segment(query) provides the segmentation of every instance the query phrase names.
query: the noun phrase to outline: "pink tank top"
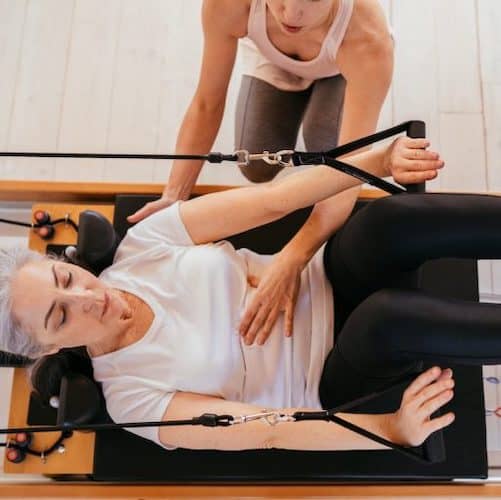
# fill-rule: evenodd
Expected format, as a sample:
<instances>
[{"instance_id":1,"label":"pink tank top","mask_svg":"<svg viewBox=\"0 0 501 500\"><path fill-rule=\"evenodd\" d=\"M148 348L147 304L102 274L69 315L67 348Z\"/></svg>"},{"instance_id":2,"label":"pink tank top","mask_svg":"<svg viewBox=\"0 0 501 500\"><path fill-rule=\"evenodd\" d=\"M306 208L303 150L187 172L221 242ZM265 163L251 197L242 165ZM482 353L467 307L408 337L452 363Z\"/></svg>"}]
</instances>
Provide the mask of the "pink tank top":
<instances>
[{"instance_id":1,"label":"pink tank top","mask_svg":"<svg viewBox=\"0 0 501 500\"><path fill-rule=\"evenodd\" d=\"M244 57L244 74L248 74L265 81L283 90L301 90L306 88L315 80L336 75L340 73L335 62L338 50L346 33L353 10L353 0L340 0L337 13L327 33L317 57L309 61L299 61L288 56L278 50L268 38L266 24L266 0L252 0L248 21L248 36L240 42Z\"/></svg>"}]
</instances>

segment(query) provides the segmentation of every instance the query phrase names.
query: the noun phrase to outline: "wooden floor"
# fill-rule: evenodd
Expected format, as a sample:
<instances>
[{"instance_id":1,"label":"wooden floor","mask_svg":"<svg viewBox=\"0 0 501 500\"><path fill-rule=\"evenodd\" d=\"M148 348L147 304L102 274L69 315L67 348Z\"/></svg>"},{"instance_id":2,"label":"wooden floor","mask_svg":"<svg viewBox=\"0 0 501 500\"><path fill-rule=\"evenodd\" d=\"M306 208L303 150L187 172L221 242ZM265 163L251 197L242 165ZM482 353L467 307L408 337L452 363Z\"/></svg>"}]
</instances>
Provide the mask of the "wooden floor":
<instances>
[{"instance_id":1,"label":"wooden floor","mask_svg":"<svg viewBox=\"0 0 501 500\"><path fill-rule=\"evenodd\" d=\"M53 483L49 484L11 484L0 485L0 498L16 498L75 499L84 498L88 500L105 498L120 499L136 499L163 498L188 500L217 498L222 499L318 499L341 498L357 499L374 498L425 498L429 500L436 498L477 498L482 497L501 498L501 485L480 485L400 486L394 485L366 486L211 486L118 485Z\"/></svg>"}]
</instances>

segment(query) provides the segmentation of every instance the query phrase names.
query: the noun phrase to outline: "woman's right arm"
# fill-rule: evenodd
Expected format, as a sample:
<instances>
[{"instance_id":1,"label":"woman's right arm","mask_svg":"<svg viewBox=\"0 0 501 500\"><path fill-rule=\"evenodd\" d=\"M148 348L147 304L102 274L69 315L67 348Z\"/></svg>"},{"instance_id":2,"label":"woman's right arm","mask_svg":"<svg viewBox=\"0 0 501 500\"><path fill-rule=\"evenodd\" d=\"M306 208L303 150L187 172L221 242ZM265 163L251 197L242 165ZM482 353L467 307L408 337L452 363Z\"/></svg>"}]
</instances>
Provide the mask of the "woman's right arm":
<instances>
[{"instance_id":1,"label":"woman's right arm","mask_svg":"<svg viewBox=\"0 0 501 500\"><path fill-rule=\"evenodd\" d=\"M161 427L159 433L160 440L167 445L191 449L239 450L258 449L333 450L381 449L386 447L336 424L322 421L285 422L272 426L262 420L257 420L243 424L224 427L182 426L170 427ZM451 400L453 383L452 372L435 367L423 373L414 380L405 391L400 409L396 413L373 415L338 413L339 416L396 444L415 446L419 445L432 433L451 424L455 416L451 412L436 418L430 419L431 414ZM163 420L192 418L206 413L227 414L235 416L255 414L261 412L264 408L243 403L227 401L220 398L190 393L176 393L169 405ZM289 414L306 409L277 409L278 412Z\"/></svg>"},{"instance_id":2,"label":"woman's right arm","mask_svg":"<svg viewBox=\"0 0 501 500\"><path fill-rule=\"evenodd\" d=\"M175 154L206 154L212 147L223 117L228 86L232 73L238 45L238 39L246 34L247 18L247 2L236 2L232 0L204 0L202 10L202 21L204 36L204 44L202 61L197 89L185 114L176 142ZM169 178L161 199L148 204L129 218L129 222L137 222L150 214L179 200L185 200L189 197L204 162L196 160L175 160Z\"/></svg>"}]
</instances>

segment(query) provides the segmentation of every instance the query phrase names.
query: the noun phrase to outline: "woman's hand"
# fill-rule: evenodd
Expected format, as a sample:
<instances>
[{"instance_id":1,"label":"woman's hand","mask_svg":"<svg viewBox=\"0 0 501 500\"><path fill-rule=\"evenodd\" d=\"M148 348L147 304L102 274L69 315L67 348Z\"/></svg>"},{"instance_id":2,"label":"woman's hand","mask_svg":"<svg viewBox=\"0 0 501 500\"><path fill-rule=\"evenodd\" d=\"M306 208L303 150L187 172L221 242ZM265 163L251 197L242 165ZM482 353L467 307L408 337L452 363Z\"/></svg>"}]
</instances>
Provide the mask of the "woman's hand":
<instances>
[{"instance_id":1,"label":"woman's hand","mask_svg":"<svg viewBox=\"0 0 501 500\"><path fill-rule=\"evenodd\" d=\"M177 200L171 197L164 192L164 193L160 199L150 202L145 205L134 213L127 217L127 221L130 223L136 223L142 220L152 214L175 203Z\"/></svg>"},{"instance_id":2,"label":"woman's hand","mask_svg":"<svg viewBox=\"0 0 501 500\"><path fill-rule=\"evenodd\" d=\"M264 344L277 320L280 313L284 312L284 333L288 338L293 332L293 322L295 306L300 285L300 276L304 266L299 262L282 254L278 253L261 277L248 276L248 281L251 286L257 289L255 295L245 311L239 326L239 332L248 346L256 340L259 345Z\"/></svg>"},{"instance_id":3,"label":"woman's hand","mask_svg":"<svg viewBox=\"0 0 501 500\"><path fill-rule=\"evenodd\" d=\"M437 152L429 151L427 149L431 143L426 139L414 139L406 137L400 137L393 142L387 149L385 153L385 166L387 171L395 180L401 184L415 184L431 180L438 176L437 171L443 167L444 163Z\"/></svg>"},{"instance_id":4,"label":"woman's hand","mask_svg":"<svg viewBox=\"0 0 501 500\"><path fill-rule=\"evenodd\" d=\"M419 446L427 439L429 435L451 424L454 420L454 413L450 412L437 418L430 418L433 413L451 400L453 396L454 381L452 377L452 370L448 369L442 370L438 367L433 367L417 377L404 392L401 405L398 411L390 415L390 419L388 432L389 438L392 442L406 446Z\"/></svg>"}]
</instances>

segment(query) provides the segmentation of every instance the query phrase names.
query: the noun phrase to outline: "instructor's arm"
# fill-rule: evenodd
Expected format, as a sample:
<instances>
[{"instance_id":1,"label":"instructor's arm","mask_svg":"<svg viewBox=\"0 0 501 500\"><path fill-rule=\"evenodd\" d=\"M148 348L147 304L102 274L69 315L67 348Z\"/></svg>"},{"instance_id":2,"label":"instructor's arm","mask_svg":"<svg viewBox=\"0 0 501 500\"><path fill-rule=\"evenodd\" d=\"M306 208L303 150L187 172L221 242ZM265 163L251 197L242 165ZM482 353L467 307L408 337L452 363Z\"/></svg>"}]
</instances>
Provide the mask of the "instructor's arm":
<instances>
[{"instance_id":1,"label":"instructor's arm","mask_svg":"<svg viewBox=\"0 0 501 500\"><path fill-rule=\"evenodd\" d=\"M197 89L184 117L176 143L176 154L205 154L211 149L220 126L224 111L227 91L233 68L237 50L238 39L246 34L246 6L230 0L205 0L202 9L202 21L204 36L203 56ZM179 200L186 200L189 196L201 170L203 162L198 160L186 161L174 161L168 184L165 188L161 199L150 203L128 218L129 222L137 222L154 212Z\"/></svg>"}]
</instances>

